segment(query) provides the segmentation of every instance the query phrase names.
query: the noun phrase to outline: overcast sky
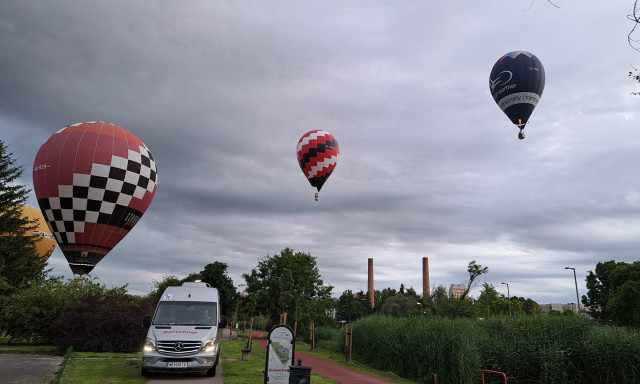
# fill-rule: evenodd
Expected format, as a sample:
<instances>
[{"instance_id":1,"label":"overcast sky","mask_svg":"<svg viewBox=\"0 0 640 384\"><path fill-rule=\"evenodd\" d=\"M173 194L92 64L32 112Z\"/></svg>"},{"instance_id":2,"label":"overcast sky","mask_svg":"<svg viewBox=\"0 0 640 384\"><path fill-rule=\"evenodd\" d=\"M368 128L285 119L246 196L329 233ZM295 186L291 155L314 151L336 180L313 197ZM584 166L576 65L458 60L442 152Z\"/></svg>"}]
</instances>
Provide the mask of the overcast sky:
<instances>
[{"instance_id":1,"label":"overcast sky","mask_svg":"<svg viewBox=\"0 0 640 384\"><path fill-rule=\"evenodd\" d=\"M574 275L565 266L576 268L580 295L586 293L584 277L599 262L611 260L630 262L640 259L640 135L638 131L640 96L630 95L640 87L626 75L640 64L640 53L628 46L630 0L583 1L555 0L556 7L543 0L436 1L248 1L4 0L0 2L0 136L25 171L21 183L32 189L32 164L38 150L50 135L66 125L93 120L112 122L132 132L148 146L157 163L159 177L156 197L139 223L91 272L106 286L129 284L130 293L149 294L152 282L170 274L182 278L214 261L225 262L236 287L260 259L289 247L314 255L325 283L334 286L334 295L367 289L367 258L374 258L375 289L404 285L422 292L421 258L429 257L431 286L465 282L471 259L490 269L481 279L505 294L508 281L511 295L529 297L540 303L575 303ZM516 128L492 100L487 79L494 64L505 52L529 50L544 63L547 87L526 128L527 139L518 141ZM296 159L296 145L303 133L318 128L334 134L340 145L340 160L317 200ZM48 261L54 275L73 276L59 248ZM29 205L38 206L32 191Z\"/></svg>"}]
</instances>

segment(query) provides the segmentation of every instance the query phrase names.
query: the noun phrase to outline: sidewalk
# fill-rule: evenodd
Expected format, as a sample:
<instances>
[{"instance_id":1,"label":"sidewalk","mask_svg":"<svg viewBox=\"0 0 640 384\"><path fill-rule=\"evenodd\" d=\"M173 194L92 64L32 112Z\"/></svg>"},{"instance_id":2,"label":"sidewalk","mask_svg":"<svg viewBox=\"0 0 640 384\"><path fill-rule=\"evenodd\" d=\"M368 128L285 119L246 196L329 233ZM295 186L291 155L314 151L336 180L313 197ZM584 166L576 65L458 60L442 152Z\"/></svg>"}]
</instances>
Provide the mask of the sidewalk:
<instances>
[{"instance_id":1,"label":"sidewalk","mask_svg":"<svg viewBox=\"0 0 640 384\"><path fill-rule=\"evenodd\" d=\"M33 354L0 354L0 381L5 384L21 384L48 383L53 380L63 358L62 356L41 355Z\"/></svg>"},{"instance_id":2,"label":"sidewalk","mask_svg":"<svg viewBox=\"0 0 640 384\"><path fill-rule=\"evenodd\" d=\"M302 359L302 365L312 367L312 372L346 384L393 384L393 382L387 381L374 376L357 371L323 360L314 357L296 350L295 355L296 365L298 359ZM263 336L263 332L253 332L252 339L258 341L261 346L266 349L267 343L267 338Z\"/></svg>"}]
</instances>

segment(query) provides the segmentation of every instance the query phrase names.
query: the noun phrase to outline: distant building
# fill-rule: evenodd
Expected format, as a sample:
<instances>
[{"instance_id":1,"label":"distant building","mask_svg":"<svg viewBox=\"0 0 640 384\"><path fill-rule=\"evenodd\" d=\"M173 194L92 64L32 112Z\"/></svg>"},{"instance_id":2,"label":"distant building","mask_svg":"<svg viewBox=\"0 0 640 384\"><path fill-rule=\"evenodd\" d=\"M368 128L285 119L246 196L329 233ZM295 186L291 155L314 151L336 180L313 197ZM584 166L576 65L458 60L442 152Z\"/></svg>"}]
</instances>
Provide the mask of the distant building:
<instances>
[{"instance_id":1,"label":"distant building","mask_svg":"<svg viewBox=\"0 0 640 384\"><path fill-rule=\"evenodd\" d=\"M449 297L452 298L460 298L464 293L467 287L463 284L451 284L450 288L449 289Z\"/></svg>"},{"instance_id":2,"label":"distant building","mask_svg":"<svg viewBox=\"0 0 640 384\"><path fill-rule=\"evenodd\" d=\"M561 312L565 309L563 309L563 304L559 304L558 303L554 304L541 304L539 305L542 311L542 312L547 313L553 310L553 311L557 311Z\"/></svg>"},{"instance_id":3,"label":"distant building","mask_svg":"<svg viewBox=\"0 0 640 384\"><path fill-rule=\"evenodd\" d=\"M554 311L563 312L567 310L569 310L577 314L578 312L577 305L574 303L561 304L559 303L555 303L553 304L541 304L540 307L542 311L542 312L547 313L553 310ZM585 306L581 306L582 313L586 311Z\"/></svg>"}]
</instances>

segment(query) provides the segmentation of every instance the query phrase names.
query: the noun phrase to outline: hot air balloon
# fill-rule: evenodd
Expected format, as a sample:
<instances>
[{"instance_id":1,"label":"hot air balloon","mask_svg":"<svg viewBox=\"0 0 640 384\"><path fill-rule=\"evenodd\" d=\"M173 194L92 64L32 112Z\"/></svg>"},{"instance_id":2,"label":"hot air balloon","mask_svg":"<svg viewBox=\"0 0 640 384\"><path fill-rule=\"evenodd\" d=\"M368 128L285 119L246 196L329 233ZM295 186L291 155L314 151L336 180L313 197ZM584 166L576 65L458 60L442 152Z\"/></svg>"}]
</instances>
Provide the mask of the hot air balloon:
<instances>
[{"instance_id":1,"label":"hot air balloon","mask_svg":"<svg viewBox=\"0 0 640 384\"><path fill-rule=\"evenodd\" d=\"M30 231L33 236L37 238L35 241L36 250L41 259L42 263L45 263L49 258L55 249L56 241L47 224L40 210L29 206L22 206L21 208L22 216L32 222L33 222L35 227Z\"/></svg>"},{"instance_id":2,"label":"hot air balloon","mask_svg":"<svg viewBox=\"0 0 640 384\"><path fill-rule=\"evenodd\" d=\"M523 139L525 126L530 116L540 99L545 85L545 73L543 65L537 57L531 53L524 51L514 51L504 55L496 62L490 74L489 83L491 93L495 101L512 122L520 128L519 138Z\"/></svg>"},{"instance_id":3,"label":"hot air balloon","mask_svg":"<svg viewBox=\"0 0 640 384\"><path fill-rule=\"evenodd\" d=\"M339 148L338 143L334 136L323 130L312 130L301 137L297 145L297 157L300 167L312 186L316 188L315 200L318 201L318 193L328 178L336 167L339 155Z\"/></svg>"},{"instance_id":4,"label":"hot air balloon","mask_svg":"<svg viewBox=\"0 0 640 384\"><path fill-rule=\"evenodd\" d=\"M43 215L68 262L73 273L81 276L88 273L124 238L140 219L148 207L156 191L157 181L156 165L151 153L142 141L121 127L107 122L96 121L70 125L54 133L40 148L35 158L33 172L34 191Z\"/></svg>"}]
</instances>

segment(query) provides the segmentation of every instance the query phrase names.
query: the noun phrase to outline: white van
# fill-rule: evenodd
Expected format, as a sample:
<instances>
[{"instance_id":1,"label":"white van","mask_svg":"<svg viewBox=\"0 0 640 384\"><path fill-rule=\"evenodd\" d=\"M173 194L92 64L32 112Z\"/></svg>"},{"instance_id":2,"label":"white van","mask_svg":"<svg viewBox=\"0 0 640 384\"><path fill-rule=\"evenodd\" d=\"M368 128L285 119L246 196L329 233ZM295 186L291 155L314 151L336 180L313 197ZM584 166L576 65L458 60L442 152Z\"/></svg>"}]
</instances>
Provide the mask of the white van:
<instances>
[{"instance_id":1,"label":"white van","mask_svg":"<svg viewBox=\"0 0 640 384\"><path fill-rule=\"evenodd\" d=\"M150 372L156 371L169 372L185 372L206 371L207 376L215 376L216 369L220 354L220 347L221 329L227 326L225 317L221 316L219 296L218 290L203 282L186 282L179 286L169 287L164 291L156 309L153 320L147 315L144 320L144 325L149 327L148 333L143 349L143 358L141 374L145 376Z\"/></svg>"}]
</instances>

